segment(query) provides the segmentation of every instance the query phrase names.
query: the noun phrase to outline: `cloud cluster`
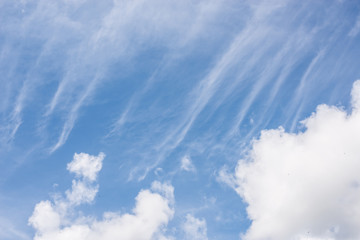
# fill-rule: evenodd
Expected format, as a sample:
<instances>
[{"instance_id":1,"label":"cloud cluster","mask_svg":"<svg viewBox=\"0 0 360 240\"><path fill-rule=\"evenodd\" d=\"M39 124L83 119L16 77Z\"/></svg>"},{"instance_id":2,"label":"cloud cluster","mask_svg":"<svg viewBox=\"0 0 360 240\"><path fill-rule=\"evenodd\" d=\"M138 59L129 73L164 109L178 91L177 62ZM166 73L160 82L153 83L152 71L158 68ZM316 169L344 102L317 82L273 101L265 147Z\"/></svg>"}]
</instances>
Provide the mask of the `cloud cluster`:
<instances>
[{"instance_id":1,"label":"cloud cluster","mask_svg":"<svg viewBox=\"0 0 360 240\"><path fill-rule=\"evenodd\" d=\"M66 169L73 173L74 173L78 176L80 176L92 181L96 180L97 175L100 170L101 170L102 166L102 162L105 156L105 154L100 152L99 156L94 156L83 153L79 153L81 154L75 154L74 157L73 161L68 164Z\"/></svg>"},{"instance_id":2,"label":"cloud cluster","mask_svg":"<svg viewBox=\"0 0 360 240\"><path fill-rule=\"evenodd\" d=\"M360 239L360 173L360 79L354 83L352 93L352 112L348 114L345 110L334 106L320 105L312 115L301 123L305 126L304 132L294 133L288 133L282 128L262 131L260 139L254 141L249 156L249 161L240 161L237 167L235 177L237 191L248 205L247 209L248 217L252 220L252 224L242 238L248 240L273 239L279 240L298 239Z\"/></svg>"},{"instance_id":3,"label":"cloud cluster","mask_svg":"<svg viewBox=\"0 0 360 240\"><path fill-rule=\"evenodd\" d=\"M187 156L184 156L181 160L181 170L191 172L195 172L196 170L196 169L191 160L189 156L185 155Z\"/></svg>"},{"instance_id":4,"label":"cloud cluster","mask_svg":"<svg viewBox=\"0 0 360 240\"><path fill-rule=\"evenodd\" d=\"M207 233L207 228L205 219L198 219L193 216L194 215L188 214L186 216L186 220L183 226L183 229L185 233L185 239L192 240L208 240Z\"/></svg>"},{"instance_id":5,"label":"cloud cluster","mask_svg":"<svg viewBox=\"0 0 360 240\"><path fill-rule=\"evenodd\" d=\"M68 164L68 170L75 173L79 179L74 180L72 186L71 190L66 191L65 197L58 197L51 201L42 201L36 205L33 213L29 220L29 224L37 231L33 240L62 240L66 239L79 240L113 240L117 239L130 240L168 239L163 234L164 227L173 216L174 212L173 207L174 202L173 187L168 184L163 184L159 182L153 182L150 189L140 191L136 198L136 204L131 213L125 214L121 214L110 212L105 213L102 220L97 220L91 217L78 217L74 207L80 204L92 202L98 190L98 186L94 184L98 173L101 170L102 162L105 156L102 152L97 157L82 153L74 155L74 160Z\"/></svg>"}]
</instances>

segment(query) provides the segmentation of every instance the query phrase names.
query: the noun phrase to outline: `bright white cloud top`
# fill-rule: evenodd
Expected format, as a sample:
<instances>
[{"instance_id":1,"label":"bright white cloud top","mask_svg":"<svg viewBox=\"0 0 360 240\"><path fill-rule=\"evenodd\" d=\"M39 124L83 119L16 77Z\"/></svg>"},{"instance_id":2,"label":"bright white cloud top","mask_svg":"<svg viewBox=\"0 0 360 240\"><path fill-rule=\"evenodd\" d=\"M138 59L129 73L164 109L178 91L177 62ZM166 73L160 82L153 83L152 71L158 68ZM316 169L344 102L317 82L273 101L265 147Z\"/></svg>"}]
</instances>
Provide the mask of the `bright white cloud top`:
<instances>
[{"instance_id":1,"label":"bright white cloud top","mask_svg":"<svg viewBox=\"0 0 360 240\"><path fill-rule=\"evenodd\" d=\"M207 234L207 230L206 221L203 219L198 219L191 215L192 214L187 214L186 217L186 221L183 226L183 227L185 234L185 238L183 239L192 240L208 240Z\"/></svg>"},{"instance_id":2,"label":"bright white cloud top","mask_svg":"<svg viewBox=\"0 0 360 240\"><path fill-rule=\"evenodd\" d=\"M316 112L302 122L305 130L296 134L286 132L283 128L262 131L260 139L254 141L248 160L241 160L237 166L236 175L237 191L248 205L247 212L252 224L243 239L253 240L272 239L360 239L360 177L359 173L360 165L360 79L354 83L352 91L352 110L349 114L343 109L338 107L323 105L318 106Z\"/></svg>"},{"instance_id":3,"label":"bright white cloud top","mask_svg":"<svg viewBox=\"0 0 360 240\"><path fill-rule=\"evenodd\" d=\"M237 239L252 240L266 238L281 240L306 238L340 240L357 239L358 199L357 155L359 102L360 56L360 2L355 0L183 0L179 1L157 0L0 0L0 239L10 240L117 239Z\"/></svg>"},{"instance_id":4,"label":"bright white cloud top","mask_svg":"<svg viewBox=\"0 0 360 240\"><path fill-rule=\"evenodd\" d=\"M102 220L97 220L90 217L82 216L76 210L75 206L80 204L93 202L98 189L88 185L95 180L98 173L101 169L101 164L104 157L103 152L96 156L81 153L74 155L74 160L67 165L70 172L81 173L83 178L79 181L74 180L71 190L66 191L66 198L60 197L56 198L52 201L42 201L37 204L32 215L29 220L29 224L33 226L36 230L36 234L33 240L63 240L67 239L78 240L96 240L100 239L109 240L121 239L126 240L134 240L167 239L162 233L165 227L174 214L173 206L174 202L173 187L170 185L157 182L153 182L151 189L147 190L141 190L136 198L136 205L131 214L120 214L113 212L105 212Z\"/></svg>"},{"instance_id":5,"label":"bright white cloud top","mask_svg":"<svg viewBox=\"0 0 360 240\"><path fill-rule=\"evenodd\" d=\"M78 176L88 180L89 182L95 181L98 173L101 170L102 166L102 162L106 154L102 153L101 152L98 156L94 156L83 153L77 154L75 152L74 159L74 160L67 165L67 170L70 172L74 173Z\"/></svg>"}]
</instances>

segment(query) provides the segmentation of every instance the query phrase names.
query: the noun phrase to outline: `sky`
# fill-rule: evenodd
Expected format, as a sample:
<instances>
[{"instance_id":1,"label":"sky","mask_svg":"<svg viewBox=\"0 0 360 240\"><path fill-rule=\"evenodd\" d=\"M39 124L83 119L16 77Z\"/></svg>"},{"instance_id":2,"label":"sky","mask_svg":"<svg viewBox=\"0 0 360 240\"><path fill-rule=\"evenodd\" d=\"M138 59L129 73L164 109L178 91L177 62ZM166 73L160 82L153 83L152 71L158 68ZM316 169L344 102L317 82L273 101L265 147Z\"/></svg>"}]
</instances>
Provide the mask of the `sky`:
<instances>
[{"instance_id":1,"label":"sky","mask_svg":"<svg viewBox=\"0 0 360 240\"><path fill-rule=\"evenodd\" d=\"M360 85L360 2L356 0L231 0L227 1L203 0L164 1L86 0L0 0L0 240L118 240L212 240L231 239L254 240L360 240Z\"/></svg>"}]
</instances>

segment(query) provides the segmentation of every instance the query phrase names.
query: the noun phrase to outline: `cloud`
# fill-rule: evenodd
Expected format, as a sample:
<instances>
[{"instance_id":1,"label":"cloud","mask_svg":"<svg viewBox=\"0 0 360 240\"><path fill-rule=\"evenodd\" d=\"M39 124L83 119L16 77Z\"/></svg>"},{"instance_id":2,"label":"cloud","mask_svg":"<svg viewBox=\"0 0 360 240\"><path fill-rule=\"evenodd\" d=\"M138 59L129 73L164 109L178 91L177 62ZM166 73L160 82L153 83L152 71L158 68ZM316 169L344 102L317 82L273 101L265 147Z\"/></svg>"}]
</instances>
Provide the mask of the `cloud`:
<instances>
[{"instance_id":1,"label":"cloud","mask_svg":"<svg viewBox=\"0 0 360 240\"><path fill-rule=\"evenodd\" d=\"M240 76L236 77L233 82L226 87L225 83L227 78L225 75L234 70L234 65L238 62L243 61L247 63L242 67L243 71L240 75L245 75L253 68L258 65L256 60L262 59L263 53L264 55L269 48L273 48L274 41L268 37L271 32L271 28L267 27L267 24L259 24L260 19L265 21L266 17L277 10L279 6L269 8L269 6L266 2L262 3L257 6L252 6L253 10L250 20L246 23L245 27L236 33L222 53L216 58L212 67L207 71L205 76L197 82L193 89L189 92L188 97L185 99L186 105L185 111L181 114L175 126L171 127L157 145L155 149L163 149L157 161L152 166L148 167L146 173L140 179L144 178L149 170L155 168L165 157L182 143L203 111L217 95L215 105L220 106L227 97L232 94L237 87L244 79ZM220 89L227 88L227 92L221 96L218 95ZM255 95L247 99L255 97L265 84L261 83ZM261 44L259 49L259 44L264 39L272 44ZM282 62L276 60L277 66L284 66ZM294 56L294 52L288 52L288 56ZM299 36L293 38L300 42ZM119 118L119 123L123 123L123 119ZM294 43L294 47L302 45ZM251 100L248 105L250 106L253 101ZM251 55L252 62L248 59ZM269 68L274 68L273 63ZM281 56L284 55L284 49Z\"/></svg>"},{"instance_id":2,"label":"cloud","mask_svg":"<svg viewBox=\"0 0 360 240\"><path fill-rule=\"evenodd\" d=\"M29 240L30 238L27 234L20 229L16 228L10 221L8 218L4 218L0 216L0 239L14 239L11 237L15 237L16 239Z\"/></svg>"},{"instance_id":3,"label":"cloud","mask_svg":"<svg viewBox=\"0 0 360 240\"><path fill-rule=\"evenodd\" d=\"M196 169L192 162L191 161L190 157L188 156L184 156L181 160L181 170L188 171L188 172L192 172L196 171Z\"/></svg>"},{"instance_id":4,"label":"cloud","mask_svg":"<svg viewBox=\"0 0 360 240\"><path fill-rule=\"evenodd\" d=\"M296 111L296 113L291 126L291 132L293 132L294 131L297 124L299 115L304 107L301 101L304 97L306 94L305 87L310 84L309 83L313 79L309 78L309 77L312 72L319 61L320 60L324 57L326 50L321 50L323 51L318 52L309 65L306 70L302 77L301 77L299 85L296 90L290 107L289 107L292 112Z\"/></svg>"},{"instance_id":5,"label":"cloud","mask_svg":"<svg viewBox=\"0 0 360 240\"><path fill-rule=\"evenodd\" d=\"M48 119L57 112L62 112L65 116L63 127L57 142L51 148L50 152L54 152L66 142L75 125L81 110L90 100L103 83L110 80L106 74L112 64L124 61L129 62L140 53L155 46L174 51L190 40L192 35L198 33L193 29L202 24L196 20L193 24L193 16L203 13L204 5L190 1L182 1L171 5L167 1L159 0L150 2L141 0L136 2L110 1L111 8L96 19L99 23L88 29L88 21L79 21L75 26L85 32L82 38L77 40L78 48L70 53L70 57L65 60L66 67L64 71L64 77L60 81L57 89L48 105L45 115ZM61 7L56 6L56 15L62 15L63 11ZM70 18L71 13L67 13L64 17ZM73 2L69 1L67 5L72 6ZM59 29L58 23L54 25ZM78 38L76 35L70 37ZM62 102L71 103L68 105ZM76 5L86 5L82 3ZM121 121L117 124L121 125Z\"/></svg>"},{"instance_id":6,"label":"cloud","mask_svg":"<svg viewBox=\"0 0 360 240\"><path fill-rule=\"evenodd\" d=\"M15 101L14 106L11 112L12 113L9 113L7 118L5 122L0 127L0 131L1 135L0 140L0 145L4 145L5 146L12 142L14 139L17 132L23 121L22 118L22 111L24 107L28 92L32 92L29 90L32 89L28 86L30 85L30 80L27 79L23 84ZM35 86L35 83L31 83L34 84Z\"/></svg>"},{"instance_id":7,"label":"cloud","mask_svg":"<svg viewBox=\"0 0 360 240\"><path fill-rule=\"evenodd\" d=\"M229 168L227 166L223 166L218 172L217 177L216 177L218 182L223 183L229 186L230 187L235 189L237 184L235 176L229 172Z\"/></svg>"},{"instance_id":8,"label":"cloud","mask_svg":"<svg viewBox=\"0 0 360 240\"><path fill-rule=\"evenodd\" d=\"M158 182L153 182L150 189L141 190L136 198L136 203L132 213L122 214L111 212L104 213L103 219L99 220L89 216L85 217L76 211L75 206L80 204L93 202L95 196L98 190L98 186L94 185L97 175L101 168L101 163L105 156L102 152L97 156L82 153L75 154L72 162L68 164L68 170L76 174L79 179L74 180L71 189L66 192L65 197L59 196L55 197L53 201L42 201L36 205L33 213L29 220L29 224L37 231L33 240L48 240L46 239L59 240L69 239L76 240L98 240L96 239L111 240L120 239L127 240L168 239L164 234L166 224L170 221L174 213L174 189L171 185Z\"/></svg>"},{"instance_id":9,"label":"cloud","mask_svg":"<svg viewBox=\"0 0 360 240\"><path fill-rule=\"evenodd\" d=\"M81 153L79 154L75 154L74 156L74 160L67 165L67 169L70 172L74 173L78 176L80 176L86 178L91 181L95 180L99 171L101 170L102 166L102 162L105 157L105 153L101 153L97 156L95 156L89 155L85 153Z\"/></svg>"},{"instance_id":10,"label":"cloud","mask_svg":"<svg viewBox=\"0 0 360 240\"><path fill-rule=\"evenodd\" d=\"M357 112L360 110L360 80L359 80L355 82L354 81L353 87L351 93L351 98L352 102L353 110Z\"/></svg>"},{"instance_id":11,"label":"cloud","mask_svg":"<svg viewBox=\"0 0 360 240\"><path fill-rule=\"evenodd\" d=\"M253 222L242 238L247 240L270 239L282 240L289 239L360 239L360 177L359 173L360 165L360 79L354 83L352 93L352 112L348 114L344 109L332 106L324 105L318 106L316 112L302 122L306 130L295 134L288 133L282 128L262 131L260 138L253 142L248 161L239 161L235 174L236 190L248 205L247 210L248 217Z\"/></svg>"},{"instance_id":12,"label":"cloud","mask_svg":"<svg viewBox=\"0 0 360 240\"><path fill-rule=\"evenodd\" d=\"M359 15L356 20L355 24L354 25L348 34L348 36L353 37L355 37L357 34L358 36L358 34L360 30L360 15Z\"/></svg>"},{"instance_id":13,"label":"cloud","mask_svg":"<svg viewBox=\"0 0 360 240\"><path fill-rule=\"evenodd\" d=\"M2 93L0 97L0 145L10 144L16 137L17 131L28 124L27 110L31 109L33 101L39 104L39 113L31 115L37 117L37 125L44 139L47 134L57 132L56 140L50 140L49 152L54 152L65 144L83 111L84 107L91 103L105 82L113 81L111 71L114 64L121 68L128 68L127 64L131 63L136 65L136 56L154 48L161 48L175 56L187 46L193 44L199 33L207 33L205 26L209 18L213 17L218 5L213 1L192 2L188 0L172 3L162 0L157 0L150 2L142 0L129 2L125 1L107 0L100 2L91 0L87 1L70 0L53 2L28 0L19 2L2 1L9 9L0 16L4 26L0 31L4 38L0 49L1 75ZM43 85L53 85L45 96L41 93ZM54 131L52 124L55 119L61 121L61 127L57 126ZM22 60L32 58L27 64L22 64ZM51 72L51 79L47 74Z\"/></svg>"},{"instance_id":14,"label":"cloud","mask_svg":"<svg viewBox=\"0 0 360 240\"><path fill-rule=\"evenodd\" d=\"M191 215L192 214L187 214L186 216L186 220L183 226L183 229L185 233L185 239L194 240L206 240L208 239L207 234L207 228L205 219L198 219Z\"/></svg>"}]
</instances>

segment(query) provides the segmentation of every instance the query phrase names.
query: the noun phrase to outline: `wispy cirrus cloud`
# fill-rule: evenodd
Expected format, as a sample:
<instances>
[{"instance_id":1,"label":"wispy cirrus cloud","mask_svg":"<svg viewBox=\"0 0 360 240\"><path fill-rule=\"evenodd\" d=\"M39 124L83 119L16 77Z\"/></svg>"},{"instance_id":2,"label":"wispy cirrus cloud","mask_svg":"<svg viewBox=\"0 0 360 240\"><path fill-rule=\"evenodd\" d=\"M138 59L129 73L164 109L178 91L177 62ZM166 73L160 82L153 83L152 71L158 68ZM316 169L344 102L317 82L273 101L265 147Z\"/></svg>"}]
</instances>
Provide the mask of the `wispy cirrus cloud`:
<instances>
[{"instance_id":1,"label":"wispy cirrus cloud","mask_svg":"<svg viewBox=\"0 0 360 240\"><path fill-rule=\"evenodd\" d=\"M62 118L63 124L57 140L49 150L53 152L65 143L77 120L82 107L90 102L91 98L108 78L106 74L114 63L128 61L143 51L151 47L172 48L174 41L182 46L193 39L197 32L201 30L202 21L206 21L205 15L214 8L209 6L214 4L195 4L189 1L174 4L170 4L160 1L149 3L142 1L129 2L123 1L106 1L100 6L84 10L85 1L68 1L52 3L44 1L36 2L28 1L18 5L7 4L14 9L19 9L22 15L17 27L20 29L20 37L28 38L30 44L43 49L43 53L39 54L39 63L36 67L37 76L29 75L33 70L25 69L28 73L29 80L24 81L23 86L17 97L18 101L12 112L11 117L7 118L7 127L3 127L8 139L12 139L21 123L21 112L27 99L32 99L38 92L29 90L35 87L34 81L41 85L48 84L58 85L53 95L48 103L42 102L44 117L39 120L41 131L47 130L52 119ZM53 60L53 66L61 69L61 73L49 82L38 71L48 64L48 60ZM3 47L4 59L9 54ZM183 32L187 34L185 38L178 38ZM190 15L196 15L195 21L191 20ZM58 52L58 49L66 48L65 52ZM98 8L96 14L92 14L94 8ZM77 15L73 15L73 11L80 11ZM16 76L9 72L11 78ZM10 31L10 27L4 29ZM189 30L186 26L191 26Z\"/></svg>"},{"instance_id":2,"label":"wispy cirrus cloud","mask_svg":"<svg viewBox=\"0 0 360 240\"><path fill-rule=\"evenodd\" d=\"M285 133L298 136L298 120L308 116L319 103L338 106L347 101L346 93L360 73L356 59L359 54L357 21L358 5L352 1L293 1L289 0L237 1L187 1L170 2L163 0L147 1L103 0L16 1L6 0L0 3L0 103L0 195L10 197L0 198L1 214L14 223L3 223L12 230L0 232L9 239L23 237L20 216L33 209L31 203L40 202L49 187L44 179L55 179L61 188L65 180L62 170L64 156L77 150L111 152L111 160L106 163L101 183L105 185L104 195L115 190L120 194L98 199L103 203L122 201L121 205L129 206L130 201L121 194L155 183L150 189L140 191L135 209L148 203L148 197L164 204L162 210L173 209L170 199L162 190L167 184L160 184L155 180L171 181L180 195L179 211L167 215L144 239L153 234L166 238L162 231L169 222L173 233L182 236L183 213L197 213L186 218L189 228L188 238L207 238L206 233L213 238L224 239L236 238L249 225L243 204L232 205L237 196L218 186L214 179L221 168L219 178L235 188L239 185L237 176L227 174L240 158L244 157L261 131L283 125ZM42 201L34 215L48 214L54 223L32 218L38 238L48 237L46 230L55 239L66 234L74 234L79 229L95 235L112 230L107 223L129 227L117 223L129 218L135 225L142 220L145 212L112 213L96 220L91 217L82 220L76 207L93 202L99 188L95 180L86 179L78 172L70 188L49 201ZM65 207L72 214L67 215L60 208ZM126 182L126 178L142 181ZM96 213L99 206L92 205ZM84 216L89 216L86 206ZM168 221L174 216L174 224ZM129 233L138 236L135 230Z\"/></svg>"},{"instance_id":3,"label":"wispy cirrus cloud","mask_svg":"<svg viewBox=\"0 0 360 240\"><path fill-rule=\"evenodd\" d=\"M354 26L353 26L348 34L351 37L355 37L360 31L360 15L359 15L356 20Z\"/></svg>"},{"instance_id":4,"label":"wispy cirrus cloud","mask_svg":"<svg viewBox=\"0 0 360 240\"><path fill-rule=\"evenodd\" d=\"M31 238L25 233L13 226L11 222L6 219L2 218L0 218L0 237L4 239L15 237L22 240L30 240Z\"/></svg>"},{"instance_id":5,"label":"wispy cirrus cloud","mask_svg":"<svg viewBox=\"0 0 360 240\"><path fill-rule=\"evenodd\" d=\"M127 60L138 54L149 47L159 44L166 46L175 40L175 36L179 35L183 31L185 36L178 44L179 48L191 41L201 27L203 13L207 11L212 11L207 6L212 4L206 5L202 3L197 6L187 1L173 5L166 4L162 1L154 2L150 4L143 1L130 2L114 1L114 4L108 14L103 17L101 26L93 33L84 42L71 58L70 63L73 62L65 73L66 77L60 81L59 86L50 103L45 116L52 114L61 99L65 97L66 102L75 95L77 99L70 110L66 110L68 114L58 141L53 147L51 151L55 150L65 142L71 131L78 116L78 112L87 99L93 94L93 91L100 81L104 81L106 77L90 76L94 79L89 81L86 77L78 74L84 73L88 74L88 68L101 69L100 71L105 71L113 62ZM190 29L186 29L187 16L194 12L199 19L195 19L194 24L190 23ZM78 94L76 89L86 87L83 93ZM179 12L179 8L188 11L186 14ZM120 119L115 126L116 130L122 122ZM159 8L162 9L160 16L158 13ZM132 99L129 104L133 104L134 99ZM74 85L79 87L74 89Z\"/></svg>"},{"instance_id":6,"label":"wispy cirrus cloud","mask_svg":"<svg viewBox=\"0 0 360 240\"><path fill-rule=\"evenodd\" d=\"M291 132L293 132L299 119L298 120L299 115L303 108L303 103L301 103L301 98L304 97L305 93L305 89L306 85L309 85L309 81L312 81L309 78L310 73L312 72L315 66L321 58L325 55L326 51L325 50L321 50L312 60L302 77L292 100L291 105L289 108L290 111L294 111L297 108L296 112L295 117L293 117L293 121L291 124ZM288 114L291 116L295 116L292 114Z\"/></svg>"},{"instance_id":7,"label":"wispy cirrus cloud","mask_svg":"<svg viewBox=\"0 0 360 240\"><path fill-rule=\"evenodd\" d=\"M153 129L161 130L161 134L150 142L144 141L148 148L147 153L157 160L147 161L146 166L136 166L134 172L144 167L146 173L141 175L141 179L181 145L198 121L206 121L210 119L219 118L217 113L222 111L226 105L233 104L230 111L236 111L235 116L228 119L232 126L226 129L222 129L221 138L224 145L235 138L241 131L242 141L246 142L263 127L267 125L277 110L275 103L282 99L283 89L288 88L293 91L295 85L300 84L293 99L286 101L294 105L288 107L290 112L295 110L299 96L303 95L304 82L313 79L316 75L310 75L317 62L321 60L326 51L323 43L332 44L333 37L328 38L322 33L333 27L331 22L320 21L315 24L309 24L316 12L308 13L309 6L318 7L309 1L299 4L289 1L278 1L274 2L260 1L256 3L248 2L242 6L249 9L247 17L242 26L237 28L237 32L232 34L232 39L213 62L206 70L203 78L200 78L186 94L186 96L180 96L183 103L179 106L180 110L172 119L174 123L167 124L151 122ZM144 100L150 89L155 87L157 83L153 82L142 91L136 95L136 105L132 100L115 125L115 132L125 128L126 119L136 111L136 106ZM292 80L293 76L308 59L314 50L320 53L314 57L308 68L303 74L303 78ZM262 104L261 110L264 114L258 114L251 128L243 128L244 122L249 122L249 117L253 112L253 105ZM328 18L336 18L336 3L333 3ZM165 116L168 112L173 113L168 109L163 109ZM157 79L165 77L157 74ZM294 15L287 10L294 11Z\"/></svg>"}]
</instances>

